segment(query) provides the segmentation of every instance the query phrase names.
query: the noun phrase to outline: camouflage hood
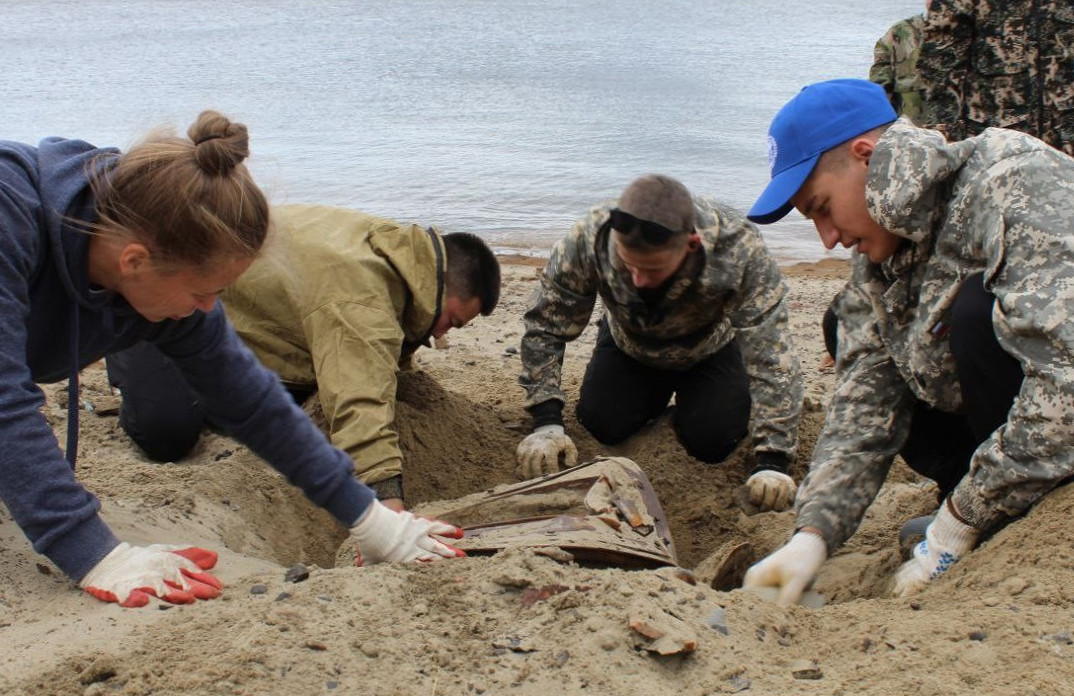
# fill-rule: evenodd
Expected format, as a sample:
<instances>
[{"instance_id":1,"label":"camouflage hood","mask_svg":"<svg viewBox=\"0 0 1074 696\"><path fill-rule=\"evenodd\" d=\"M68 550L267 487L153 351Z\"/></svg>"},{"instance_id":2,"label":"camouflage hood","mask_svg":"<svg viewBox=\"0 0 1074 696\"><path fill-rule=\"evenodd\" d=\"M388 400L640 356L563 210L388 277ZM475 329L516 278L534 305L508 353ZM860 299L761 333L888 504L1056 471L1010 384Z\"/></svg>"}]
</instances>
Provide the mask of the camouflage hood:
<instances>
[{"instance_id":1,"label":"camouflage hood","mask_svg":"<svg viewBox=\"0 0 1074 696\"><path fill-rule=\"evenodd\" d=\"M880 139L870 160L866 191L867 204L872 217L882 226L897 235L917 243L924 241L937 222L942 219L953 181L977 147L977 142L970 141L948 144L939 132L916 127L905 117L892 124Z\"/></svg>"}]
</instances>

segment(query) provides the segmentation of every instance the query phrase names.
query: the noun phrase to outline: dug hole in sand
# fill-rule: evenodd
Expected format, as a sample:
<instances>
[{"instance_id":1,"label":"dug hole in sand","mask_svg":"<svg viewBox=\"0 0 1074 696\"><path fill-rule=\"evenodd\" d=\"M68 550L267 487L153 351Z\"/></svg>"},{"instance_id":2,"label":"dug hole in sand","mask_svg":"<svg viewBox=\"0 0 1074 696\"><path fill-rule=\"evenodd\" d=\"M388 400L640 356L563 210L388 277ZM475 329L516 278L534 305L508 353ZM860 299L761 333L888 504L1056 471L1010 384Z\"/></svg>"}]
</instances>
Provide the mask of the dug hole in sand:
<instances>
[{"instance_id":1,"label":"dug hole in sand","mask_svg":"<svg viewBox=\"0 0 1074 696\"><path fill-rule=\"evenodd\" d=\"M78 477L102 499L105 518L126 541L198 544L221 553L217 574L228 586L222 598L189 606L123 610L85 596L32 549L5 511L0 522L0 694L523 694L848 694L1063 694L1074 680L1074 563L1071 546L1074 493L1062 488L955 566L947 576L911 600L886 598L898 562L897 531L902 522L935 507L934 489L897 463L858 533L824 566L814 586L827 605L783 609L741 590L720 593L698 577L730 550L747 544L757 560L786 541L794 525L793 512L750 514L739 487L750 464L745 446L722 465L705 465L686 456L665 416L618 448L601 447L573 421L573 403L564 411L582 463L603 455L625 457L641 466L661 502L680 565L696 577L671 567L629 570L581 561L569 554L520 548L434 564L334 567L345 531L237 443L208 433L191 456L177 464L151 465L120 432L101 367L84 372L82 425ZM535 266L505 262L503 301L494 315L450 334L445 348L418 352L418 370L400 377L397 423L406 466L408 502L419 510L437 510L464 496L514 483L514 449L529 428L517 379L521 317L536 279ZM785 268L791 291L792 327L807 383L796 476L800 481L820 427L833 376L821 368L820 316L845 277L845 263L825 263ZM592 327L567 349L563 384L575 397L595 333ZM49 385L46 413L59 434L65 429L65 385ZM289 582L284 576L299 561L309 568L308 580Z\"/></svg>"}]
</instances>

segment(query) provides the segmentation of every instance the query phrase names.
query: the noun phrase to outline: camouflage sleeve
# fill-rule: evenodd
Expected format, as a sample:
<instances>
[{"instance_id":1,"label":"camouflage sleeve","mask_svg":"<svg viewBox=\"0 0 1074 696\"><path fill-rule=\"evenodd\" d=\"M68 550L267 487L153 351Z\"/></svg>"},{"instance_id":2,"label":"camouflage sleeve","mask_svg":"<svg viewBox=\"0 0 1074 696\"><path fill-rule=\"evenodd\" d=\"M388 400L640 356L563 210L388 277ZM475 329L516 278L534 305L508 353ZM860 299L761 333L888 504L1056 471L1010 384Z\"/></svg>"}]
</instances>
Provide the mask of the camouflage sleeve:
<instances>
[{"instance_id":1,"label":"camouflage sleeve","mask_svg":"<svg viewBox=\"0 0 1074 696\"><path fill-rule=\"evenodd\" d=\"M1074 198L1074 179L1068 174L1074 169L1062 155L1054 154L1054 160L1065 160L1061 171L1056 167L1035 169L1014 167L990 179L990 186L975 199L1007 201L1002 219L997 212L991 232L985 235L985 248L991 264L985 273L986 287L998 298L993 310L993 321L1001 347L1021 362L1025 377L1004 425L1000 426L975 452L969 473L952 492L957 509L970 524L986 530L1007 517L1019 515L1074 472L1074 323L1070 317L1074 302L1074 250L1070 243L1070 230L1074 229L1074 215L1069 204Z\"/></svg>"},{"instance_id":2,"label":"camouflage sleeve","mask_svg":"<svg viewBox=\"0 0 1074 696\"><path fill-rule=\"evenodd\" d=\"M755 451L759 454L766 452L781 454L790 465L796 458L798 428L803 392L799 361L791 337L787 304L787 287L775 261L768 252L759 234L755 232L744 237L743 244L749 256L743 275L747 279L736 307L731 311L730 318L736 333L749 381L752 402L751 429Z\"/></svg>"},{"instance_id":3,"label":"camouflage sleeve","mask_svg":"<svg viewBox=\"0 0 1074 696\"><path fill-rule=\"evenodd\" d=\"M597 273L592 245L596 230L607 215L606 210L596 209L576 223L569 234L555 245L524 317L525 331L521 343L522 372L518 380L526 392L526 409L553 399L566 402L565 394L560 387L562 365L566 343L578 337L588 324L597 296Z\"/></svg>"},{"instance_id":4,"label":"camouflage sleeve","mask_svg":"<svg viewBox=\"0 0 1074 696\"><path fill-rule=\"evenodd\" d=\"M951 142L967 137L963 120L964 86L971 70L971 49L974 36L973 0L930 0L922 34L922 44L917 63L917 68L925 88L926 124L943 132Z\"/></svg>"},{"instance_id":5,"label":"camouflage sleeve","mask_svg":"<svg viewBox=\"0 0 1074 696\"><path fill-rule=\"evenodd\" d=\"M890 99L894 92L896 78L894 66L892 41L893 42L892 30L890 30L877 41L874 47L873 60L868 79L873 82L882 85Z\"/></svg>"},{"instance_id":6,"label":"camouflage sleeve","mask_svg":"<svg viewBox=\"0 0 1074 696\"><path fill-rule=\"evenodd\" d=\"M884 347L872 315L872 308L867 294L853 279L834 304L839 320L839 353L837 367L837 382L814 453L810 469L796 498L797 528L812 527L820 531L831 554L855 532L866 510L877 494L897 453L908 436L913 398Z\"/></svg>"}]
</instances>

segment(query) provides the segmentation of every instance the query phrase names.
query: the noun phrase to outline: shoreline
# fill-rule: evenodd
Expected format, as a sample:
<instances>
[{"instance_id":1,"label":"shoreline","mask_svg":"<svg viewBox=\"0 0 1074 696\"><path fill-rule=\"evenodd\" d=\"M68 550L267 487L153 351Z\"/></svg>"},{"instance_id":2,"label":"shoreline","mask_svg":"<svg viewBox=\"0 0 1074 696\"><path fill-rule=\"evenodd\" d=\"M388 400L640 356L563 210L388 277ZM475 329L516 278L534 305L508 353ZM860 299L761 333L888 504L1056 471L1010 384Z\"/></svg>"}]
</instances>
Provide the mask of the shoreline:
<instances>
[{"instance_id":1,"label":"shoreline","mask_svg":"<svg viewBox=\"0 0 1074 696\"><path fill-rule=\"evenodd\" d=\"M822 276L843 275L849 278L851 259L833 258L825 258L817 260L776 260L782 272L786 274L799 275L818 275ZM494 250L497 258L502 266L544 267L548 259L547 255L541 256L524 254L513 251Z\"/></svg>"}]
</instances>

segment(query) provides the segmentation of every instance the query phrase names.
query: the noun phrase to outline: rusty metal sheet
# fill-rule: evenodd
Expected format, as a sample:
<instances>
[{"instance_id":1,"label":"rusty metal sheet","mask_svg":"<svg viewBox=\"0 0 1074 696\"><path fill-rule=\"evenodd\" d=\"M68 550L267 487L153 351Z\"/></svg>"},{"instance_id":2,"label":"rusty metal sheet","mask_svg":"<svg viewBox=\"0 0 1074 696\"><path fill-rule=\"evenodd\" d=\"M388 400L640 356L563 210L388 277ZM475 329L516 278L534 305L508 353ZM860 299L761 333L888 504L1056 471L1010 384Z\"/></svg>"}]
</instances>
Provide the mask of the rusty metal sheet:
<instances>
[{"instance_id":1,"label":"rusty metal sheet","mask_svg":"<svg viewBox=\"0 0 1074 696\"><path fill-rule=\"evenodd\" d=\"M463 527L466 537L456 544L470 554L491 554L508 547L558 547L572 554L576 560L627 567L656 567L677 564L674 546L665 514L650 483L638 464L623 457L601 457L564 471L462 498L434 513L441 519Z\"/></svg>"}]
</instances>

